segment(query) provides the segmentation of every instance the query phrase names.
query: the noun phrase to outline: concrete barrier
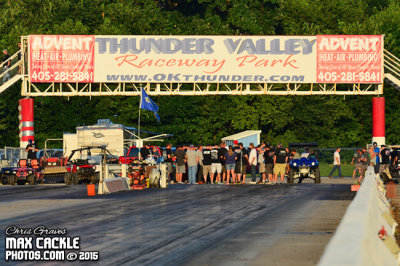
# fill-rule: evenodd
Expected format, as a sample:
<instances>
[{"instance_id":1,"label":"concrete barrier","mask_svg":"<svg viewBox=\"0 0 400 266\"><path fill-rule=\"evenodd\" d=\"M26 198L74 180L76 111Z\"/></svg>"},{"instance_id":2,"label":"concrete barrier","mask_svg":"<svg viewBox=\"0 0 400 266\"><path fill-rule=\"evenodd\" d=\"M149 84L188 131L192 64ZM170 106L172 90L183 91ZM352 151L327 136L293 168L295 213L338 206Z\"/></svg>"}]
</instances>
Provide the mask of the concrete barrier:
<instances>
[{"instance_id":1,"label":"concrete barrier","mask_svg":"<svg viewBox=\"0 0 400 266\"><path fill-rule=\"evenodd\" d=\"M100 180L98 188L98 194L105 194L112 193L129 190L129 182L126 176L126 165L109 165L105 164L103 170L103 165L101 165ZM116 177L120 175L122 177Z\"/></svg>"},{"instance_id":2,"label":"concrete barrier","mask_svg":"<svg viewBox=\"0 0 400 266\"><path fill-rule=\"evenodd\" d=\"M380 178L375 175L373 167L368 167L365 179L351 204L349 206L336 232L327 246L321 259L318 265L322 266L341 265L349 265L353 266L358 265L362 266L369 265L373 266L378 265L399 265L399 249L393 237L397 224L391 216L391 206L385 196L386 192ZM378 234L383 227L387 234L383 241Z\"/></svg>"}]
</instances>

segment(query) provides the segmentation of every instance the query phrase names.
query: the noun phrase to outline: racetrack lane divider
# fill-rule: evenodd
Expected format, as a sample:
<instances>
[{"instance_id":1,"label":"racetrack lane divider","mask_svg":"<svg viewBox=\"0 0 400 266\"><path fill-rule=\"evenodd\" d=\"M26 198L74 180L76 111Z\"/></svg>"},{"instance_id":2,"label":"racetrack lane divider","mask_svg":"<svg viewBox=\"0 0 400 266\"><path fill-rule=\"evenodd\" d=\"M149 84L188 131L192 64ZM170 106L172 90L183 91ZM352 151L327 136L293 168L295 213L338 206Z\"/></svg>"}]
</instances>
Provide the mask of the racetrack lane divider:
<instances>
[{"instance_id":1,"label":"racetrack lane divider","mask_svg":"<svg viewBox=\"0 0 400 266\"><path fill-rule=\"evenodd\" d=\"M355 265L365 266L386 265L400 265L400 249L393 237L398 224L391 216L391 207L390 203L386 198L386 190L379 176L374 174L374 168L369 166L362 184L354 199L348 208L334 235L328 244L318 264L319 266L344 265L354 266ZM386 232L383 237L382 232Z\"/></svg>"},{"instance_id":2,"label":"racetrack lane divider","mask_svg":"<svg viewBox=\"0 0 400 266\"><path fill-rule=\"evenodd\" d=\"M103 177L102 175L103 180L101 180L103 185L103 193L112 193L129 190L129 185L128 178L126 178L126 166L110 164L106 164L104 165L104 169L105 171Z\"/></svg>"}]
</instances>

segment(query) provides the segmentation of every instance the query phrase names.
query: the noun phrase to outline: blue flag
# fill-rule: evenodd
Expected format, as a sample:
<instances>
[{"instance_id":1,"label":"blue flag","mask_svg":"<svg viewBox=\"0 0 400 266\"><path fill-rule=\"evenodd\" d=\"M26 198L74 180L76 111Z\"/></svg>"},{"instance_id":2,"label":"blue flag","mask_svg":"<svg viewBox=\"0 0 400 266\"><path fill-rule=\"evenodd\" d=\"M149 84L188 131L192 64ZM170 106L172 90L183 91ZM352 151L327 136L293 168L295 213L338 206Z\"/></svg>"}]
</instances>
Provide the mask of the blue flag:
<instances>
[{"instance_id":1,"label":"blue flag","mask_svg":"<svg viewBox=\"0 0 400 266\"><path fill-rule=\"evenodd\" d=\"M141 89L141 93L140 108L143 109L153 111L156 118L157 118L158 122L160 121L160 118L157 112L159 111L159 108L154 102L147 94L143 88Z\"/></svg>"}]
</instances>

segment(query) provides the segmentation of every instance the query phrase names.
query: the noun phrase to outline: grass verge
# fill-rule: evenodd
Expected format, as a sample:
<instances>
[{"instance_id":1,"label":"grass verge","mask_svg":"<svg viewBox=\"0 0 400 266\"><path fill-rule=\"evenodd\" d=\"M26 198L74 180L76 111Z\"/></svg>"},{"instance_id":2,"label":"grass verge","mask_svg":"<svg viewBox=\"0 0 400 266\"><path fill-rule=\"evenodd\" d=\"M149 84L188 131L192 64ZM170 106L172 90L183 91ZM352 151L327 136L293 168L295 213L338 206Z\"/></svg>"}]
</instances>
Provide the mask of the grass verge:
<instances>
[{"instance_id":1,"label":"grass verge","mask_svg":"<svg viewBox=\"0 0 400 266\"><path fill-rule=\"evenodd\" d=\"M341 169L343 176L350 177L352 177L354 168L354 165L348 164L342 164L341 167ZM333 167L333 164L321 163L320 164L320 170L321 176L328 176ZM333 172L333 176L339 176L337 169L334 174Z\"/></svg>"}]
</instances>

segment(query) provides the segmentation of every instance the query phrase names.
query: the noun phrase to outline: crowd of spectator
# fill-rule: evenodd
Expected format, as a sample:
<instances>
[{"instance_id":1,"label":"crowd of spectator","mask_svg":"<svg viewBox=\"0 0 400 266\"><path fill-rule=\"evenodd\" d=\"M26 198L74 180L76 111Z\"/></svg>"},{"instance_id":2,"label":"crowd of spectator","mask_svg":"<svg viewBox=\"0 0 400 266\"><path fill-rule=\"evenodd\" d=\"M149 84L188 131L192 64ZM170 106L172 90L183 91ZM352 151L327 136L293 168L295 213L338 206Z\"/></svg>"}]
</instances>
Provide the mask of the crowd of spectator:
<instances>
[{"instance_id":1,"label":"crowd of spectator","mask_svg":"<svg viewBox=\"0 0 400 266\"><path fill-rule=\"evenodd\" d=\"M212 184L242 184L246 183L246 177L250 172L251 180L249 183L254 184L258 183L271 184L283 183L285 178L289 170L289 162L293 159L298 159L302 157L307 157L311 154L307 146L300 155L296 149L288 149L279 144L275 146L263 143L257 146L250 142L249 148L245 148L242 143L234 140L234 145L227 146L224 141L217 145L180 145L177 146L175 151L170 143L165 148L161 150L155 146L151 147L147 145L141 149L141 158L145 160L151 157L157 162L163 162L167 164L170 182L180 184L184 183L197 184L211 183ZM390 148L384 145L379 148L376 142L368 148L358 149L355 153L351 162L354 166L353 179L357 179L357 183L361 183L365 175L368 166L373 166L377 174L386 173L391 180L389 166L398 162L400 149L394 148ZM328 176L330 179L337 168L340 177L343 177L341 170L341 165L340 154L341 148L337 148L334 153L333 162L333 168ZM257 181L257 174L259 178Z\"/></svg>"},{"instance_id":2,"label":"crowd of spectator","mask_svg":"<svg viewBox=\"0 0 400 266\"><path fill-rule=\"evenodd\" d=\"M379 173L381 176L384 172L388 177L390 179L392 179L391 174L389 169L390 165L395 166L398 162L399 156L399 152L398 148L390 148L384 144L379 148L376 142L374 142L373 145L368 148L357 149L356 153L355 153L351 162L354 166L353 179L355 179L357 174L359 174L358 183L361 183L365 175L368 166L374 166L375 173Z\"/></svg>"},{"instance_id":3,"label":"crowd of spectator","mask_svg":"<svg viewBox=\"0 0 400 266\"><path fill-rule=\"evenodd\" d=\"M157 161L162 160L167 166L170 182L180 184L184 183L195 184L202 184L206 183L215 184L242 184L246 183L246 177L249 172L251 176L251 184L261 183L270 184L283 183L285 174L287 173L290 157L294 156L297 152L291 152L280 144L275 147L266 143L256 146L251 142L248 149L242 144L235 140L232 146L227 146L225 142L222 142L218 145L178 145L174 152L170 143L162 151L155 147L151 147L147 145L141 149L141 156L144 160L152 156ZM257 173L259 173L259 178L257 181Z\"/></svg>"}]
</instances>

